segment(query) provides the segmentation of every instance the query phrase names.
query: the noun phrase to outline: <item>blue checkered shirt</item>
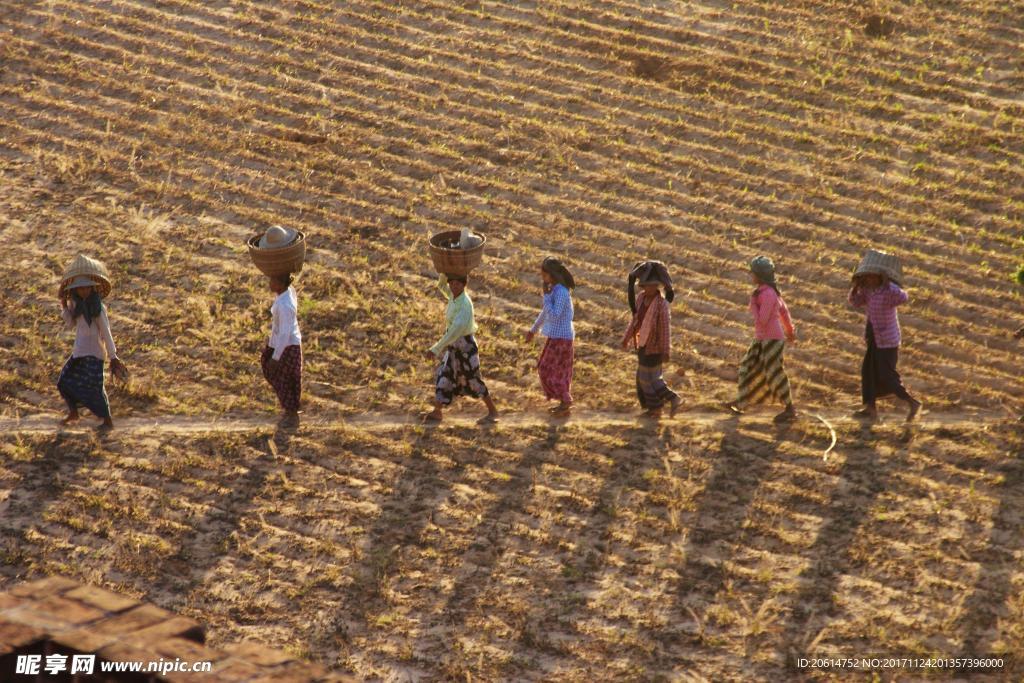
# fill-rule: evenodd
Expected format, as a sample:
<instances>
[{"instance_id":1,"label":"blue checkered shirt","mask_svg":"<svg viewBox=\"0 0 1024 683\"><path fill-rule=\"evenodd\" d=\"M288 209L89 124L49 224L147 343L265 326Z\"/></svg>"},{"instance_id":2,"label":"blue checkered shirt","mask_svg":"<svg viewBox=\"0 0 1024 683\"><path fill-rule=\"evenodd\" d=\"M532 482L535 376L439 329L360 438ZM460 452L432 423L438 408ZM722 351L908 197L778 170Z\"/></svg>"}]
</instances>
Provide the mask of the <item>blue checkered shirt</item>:
<instances>
[{"instance_id":1,"label":"blue checkered shirt","mask_svg":"<svg viewBox=\"0 0 1024 683\"><path fill-rule=\"evenodd\" d=\"M531 329L535 334L539 328L548 339L574 339L575 335L573 323L573 306L570 293L566 287L560 284L555 284L550 292L543 294L543 307Z\"/></svg>"}]
</instances>

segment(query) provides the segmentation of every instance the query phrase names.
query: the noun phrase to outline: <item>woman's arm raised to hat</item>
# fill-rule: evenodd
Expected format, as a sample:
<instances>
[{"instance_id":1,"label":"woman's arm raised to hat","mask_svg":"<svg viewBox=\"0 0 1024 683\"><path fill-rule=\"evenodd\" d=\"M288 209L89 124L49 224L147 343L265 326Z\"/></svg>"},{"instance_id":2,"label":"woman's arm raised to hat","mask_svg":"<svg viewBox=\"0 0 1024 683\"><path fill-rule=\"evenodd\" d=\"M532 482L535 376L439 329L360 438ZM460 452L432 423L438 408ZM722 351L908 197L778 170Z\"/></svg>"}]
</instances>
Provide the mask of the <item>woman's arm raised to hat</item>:
<instances>
[{"instance_id":1,"label":"woman's arm raised to hat","mask_svg":"<svg viewBox=\"0 0 1024 683\"><path fill-rule=\"evenodd\" d=\"M75 321L73 315L73 309L69 305L68 298L67 300L66 296L61 298L61 316L65 324L65 329L70 330L75 327Z\"/></svg>"},{"instance_id":2,"label":"woman's arm raised to hat","mask_svg":"<svg viewBox=\"0 0 1024 683\"><path fill-rule=\"evenodd\" d=\"M909 300L909 296L907 292L900 287L895 283L890 281L883 295L886 304L892 306L898 306L905 303Z\"/></svg>"},{"instance_id":3,"label":"woman's arm raised to hat","mask_svg":"<svg viewBox=\"0 0 1024 683\"><path fill-rule=\"evenodd\" d=\"M865 308L867 301L867 295L856 281L851 288L848 295L848 303L855 308Z\"/></svg>"}]
</instances>

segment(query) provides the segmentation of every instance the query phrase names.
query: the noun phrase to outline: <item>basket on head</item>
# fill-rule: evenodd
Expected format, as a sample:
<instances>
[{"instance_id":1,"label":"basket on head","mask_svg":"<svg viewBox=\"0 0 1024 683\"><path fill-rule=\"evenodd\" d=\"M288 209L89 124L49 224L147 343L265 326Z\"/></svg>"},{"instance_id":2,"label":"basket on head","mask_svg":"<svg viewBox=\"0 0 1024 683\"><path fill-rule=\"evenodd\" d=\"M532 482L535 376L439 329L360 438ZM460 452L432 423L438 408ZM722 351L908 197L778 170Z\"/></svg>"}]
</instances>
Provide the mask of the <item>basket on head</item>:
<instances>
[{"instance_id":1,"label":"basket on head","mask_svg":"<svg viewBox=\"0 0 1024 683\"><path fill-rule=\"evenodd\" d=\"M63 298L66 294L68 286L74 280L79 277L84 277L93 281L98 289L102 298L107 298L111 292L112 288L111 280L107 269L103 263L95 259L79 254L67 267L61 279L59 289L59 295Z\"/></svg>"},{"instance_id":2,"label":"basket on head","mask_svg":"<svg viewBox=\"0 0 1024 683\"><path fill-rule=\"evenodd\" d=\"M481 239L478 245L468 249L462 249L458 247L461 234L459 230L440 232L432 236L429 241L429 250L436 272L457 275L465 275L480 265L486 241L486 235L475 233Z\"/></svg>"},{"instance_id":3,"label":"basket on head","mask_svg":"<svg viewBox=\"0 0 1024 683\"><path fill-rule=\"evenodd\" d=\"M306 247L304 232L297 231L296 238L284 247L276 248L261 248L259 244L263 233L251 237L247 242L249 254L256 267L265 274L272 277L285 275L300 272L304 262Z\"/></svg>"},{"instance_id":4,"label":"basket on head","mask_svg":"<svg viewBox=\"0 0 1024 683\"><path fill-rule=\"evenodd\" d=\"M896 255L869 249L864 255L853 276L854 277L865 274L877 274L884 275L897 284L902 286L903 279L901 263Z\"/></svg>"}]
</instances>

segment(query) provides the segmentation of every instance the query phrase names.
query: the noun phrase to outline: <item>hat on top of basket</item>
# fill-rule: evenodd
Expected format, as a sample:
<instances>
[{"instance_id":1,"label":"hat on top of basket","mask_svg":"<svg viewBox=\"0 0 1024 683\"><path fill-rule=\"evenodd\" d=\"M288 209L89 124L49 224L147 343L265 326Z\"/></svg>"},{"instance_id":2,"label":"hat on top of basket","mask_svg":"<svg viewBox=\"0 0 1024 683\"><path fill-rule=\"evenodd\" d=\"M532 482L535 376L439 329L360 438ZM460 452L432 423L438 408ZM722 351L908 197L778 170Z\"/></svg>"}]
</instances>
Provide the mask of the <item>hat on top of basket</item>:
<instances>
[{"instance_id":1,"label":"hat on top of basket","mask_svg":"<svg viewBox=\"0 0 1024 683\"><path fill-rule=\"evenodd\" d=\"M471 233L469 228L463 227L460 232L459 243L459 248L466 250L471 249L483 243L483 239L478 235Z\"/></svg>"},{"instance_id":2,"label":"hat on top of basket","mask_svg":"<svg viewBox=\"0 0 1024 683\"><path fill-rule=\"evenodd\" d=\"M872 249L868 249L864 254L860 263L854 273L853 278L866 274L877 274L884 275L897 284L902 286L903 278L901 263L896 255Z\"/></svg>"},{"instance_id":3,"label":"hat on top of basket","mask_svg":"<svg viewBox=\"0 0 1024 683\"><path fill-rule=\"evenodd\" d=\"M99 293L102 298L109 296L112 288L110 277L106 267L103 263L95 259L79 254L67 267L61 279L59 293L63 296L65 292L76 287L89 286L95 286L99 289Z\"/></svg>"},{"instance_id":4,"label":"hat on top of basket","mask_svg":"<svg viewBox=\"0 0 1024 683\"><path fill-rule=\"evenodd\" d=\"M263 235L260 239L258 245L259 249L272 249L281 248L289 245L297 239L298 233L295 229L285 228L276 225L270 227Z\"/></svg>"}]
</instances>

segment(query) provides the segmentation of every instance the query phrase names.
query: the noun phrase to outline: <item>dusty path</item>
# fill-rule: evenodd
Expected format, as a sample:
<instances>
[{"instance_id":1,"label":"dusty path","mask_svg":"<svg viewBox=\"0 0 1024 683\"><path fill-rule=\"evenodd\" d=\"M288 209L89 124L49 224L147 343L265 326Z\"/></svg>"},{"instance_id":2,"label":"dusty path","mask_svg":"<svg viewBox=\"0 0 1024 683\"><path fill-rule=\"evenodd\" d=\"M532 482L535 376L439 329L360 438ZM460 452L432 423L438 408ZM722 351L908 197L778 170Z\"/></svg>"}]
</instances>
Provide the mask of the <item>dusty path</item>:
<instances>
[{"instance_id":1,"label":"dusty path","mask_svg":"<svg viewBox=\"0 0 1024 683\"><path fill-rule=\"evenodd\" d=\"M245 432L276 429L277 421L274 415L215 417L173 415L128 417L117 420L114 433L149 433L182 434ZM644 421L637 414L619 412L580 410L567 419L554 418L539 412L520 412L504 414L497 423L486 427L512 426L516 427L552 424L605 426L612 425L635 425ZM302 430L327 430L345 427L379 430L395 429L422 424L417 414L399 413L379 413L354 415L326 414L305 417L301 424ZM96 421L86 417L72 426L59 425L60 414L42 413L22 417L0 419L0 434L8 435L48 433L58 431L86 431L94 428ZM967 426L981 426L1005 421L1012 418L997 412L964 412L934 413L926 412L914 423L921 428L956 425ZM707 425L724 424L737 419L723 412L682 412L672 419L664 418L660 424L694 424ZM854 421L847 412L804 412L801 419L815 421L818 416L835 425ZM440 425L477 426L475 415L448 415ZM739 418L740 422L770 423L772 412L745 415ZM903 425L901 412L884 413L878 424Z\"/></svg>"}]
</instances>

